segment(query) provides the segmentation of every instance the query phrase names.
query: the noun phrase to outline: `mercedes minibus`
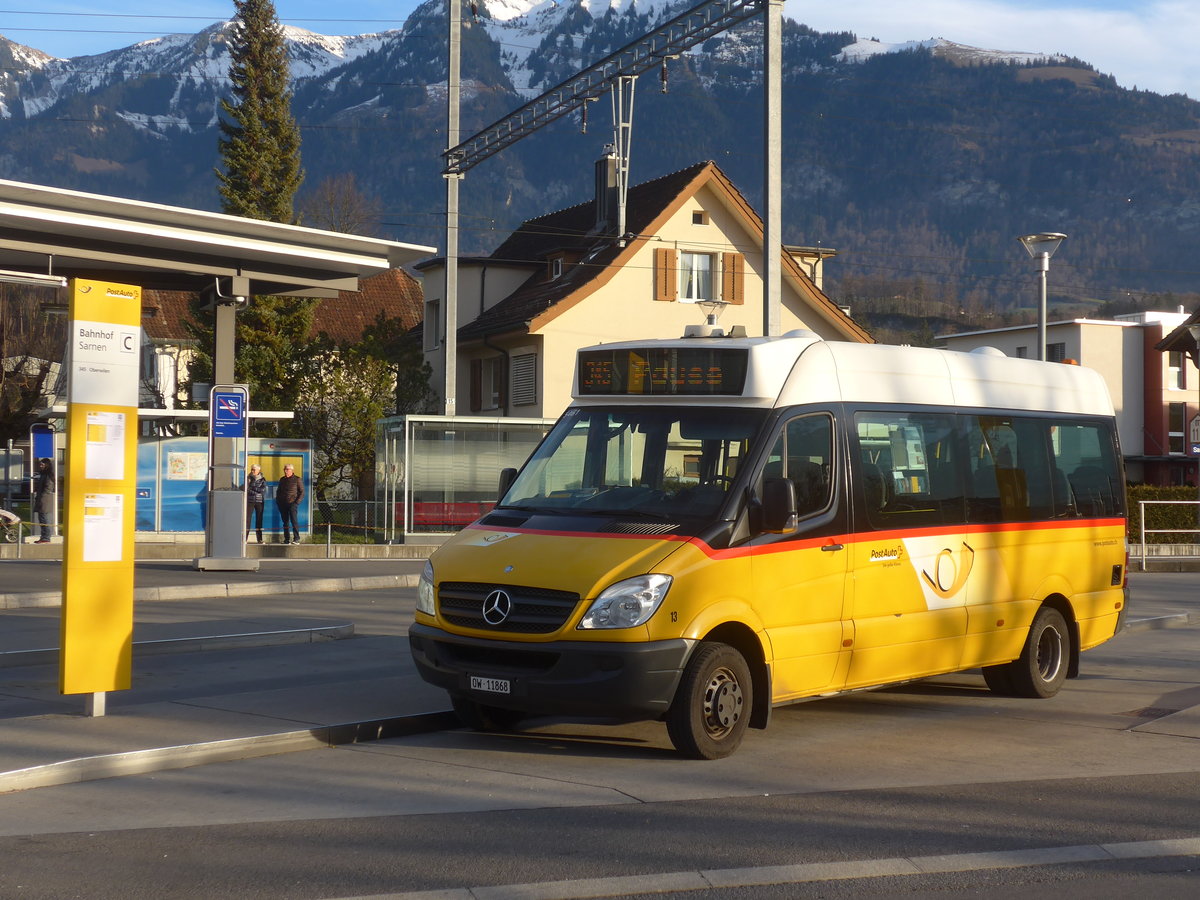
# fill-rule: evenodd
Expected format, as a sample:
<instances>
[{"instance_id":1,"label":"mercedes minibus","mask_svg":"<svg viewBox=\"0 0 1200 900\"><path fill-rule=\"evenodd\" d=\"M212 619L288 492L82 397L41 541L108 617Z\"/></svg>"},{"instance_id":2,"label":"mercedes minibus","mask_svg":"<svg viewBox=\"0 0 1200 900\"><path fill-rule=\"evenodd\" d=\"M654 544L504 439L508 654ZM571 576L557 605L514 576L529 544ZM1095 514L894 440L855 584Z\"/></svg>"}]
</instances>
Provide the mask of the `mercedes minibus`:
<instances>
[{"instance_id":1,"label":"mercedes minibus","mask_svg":"<svg viewBox=\"0 0 1200 900\"><path fill-rule=\"evenodd\" d=\"M435 551L420 578L410 648L422 678L445 689L463 722L478 729L509 729L533 715L664 720L671 743L686 757L713 759L733 753L748 727L765 728L776 706L978 667L992 692L1048 698L1079 671L1079 654L1115 636L1127 606L1124 478L1111 401L1100 375L1082 366L1008 358L993 348L969 353L826 341L806 331L775 338L729 337L708 329L700 337L605 344L578 351L572 403L519 472L507 471L497 506Z\"/></svg>"}]
</instances>

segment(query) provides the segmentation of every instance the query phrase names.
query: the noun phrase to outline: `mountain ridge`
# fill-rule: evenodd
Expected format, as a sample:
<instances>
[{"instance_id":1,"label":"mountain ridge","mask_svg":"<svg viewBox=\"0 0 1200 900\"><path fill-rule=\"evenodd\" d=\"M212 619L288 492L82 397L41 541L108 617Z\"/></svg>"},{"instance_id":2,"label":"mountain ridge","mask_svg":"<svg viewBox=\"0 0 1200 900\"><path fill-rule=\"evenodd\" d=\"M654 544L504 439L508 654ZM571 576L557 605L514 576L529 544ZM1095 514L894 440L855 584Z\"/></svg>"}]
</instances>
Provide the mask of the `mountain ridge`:
<instances>
[{"instance_id":1,"label":"mountain ridge","mask_svg":"<svg viewBox=\"0 0 1200 900\"><path fill-rule=\"evenodd\" d=\"M1055 261L1054 291L1102 302L1133 293L1192 290L1200 277L1183 263L1200 232L1200 104L1185 97L1127 90L1082 61L1053 54L981 49L937 38L888 45L847 32L824 33L784 20L785 241L835 247L842 253L826 272L834 289L852 292L890 272L966 308L1018 305L1012 279L1028 265L1013 253L1015 234L1054 229L1073 235ZM217 22L192 35L168 35L106 53L64 60L0 39L0 177L161 202L215 209L216 119L226 83L228 22ZM286 28L309 188L326 176L350 172L385 209L382 232L419 243L440 243L445 114L445 3L427 0L397 30L339 37ZM669 0L542 0L485 0L463 23L463 132L467 135L690 5ZM708 158L716 160L752 202L761 209L761 30L754 22L713 38L668 65L666 83L649 74L639 80L631 179L636 183ZM594 160L612 136L605 102L598 105L585 136L579 116L568 116L471 171L463 191L464 251L487 252L521 220L588 199Z\"/></svg>"}]
</instances>

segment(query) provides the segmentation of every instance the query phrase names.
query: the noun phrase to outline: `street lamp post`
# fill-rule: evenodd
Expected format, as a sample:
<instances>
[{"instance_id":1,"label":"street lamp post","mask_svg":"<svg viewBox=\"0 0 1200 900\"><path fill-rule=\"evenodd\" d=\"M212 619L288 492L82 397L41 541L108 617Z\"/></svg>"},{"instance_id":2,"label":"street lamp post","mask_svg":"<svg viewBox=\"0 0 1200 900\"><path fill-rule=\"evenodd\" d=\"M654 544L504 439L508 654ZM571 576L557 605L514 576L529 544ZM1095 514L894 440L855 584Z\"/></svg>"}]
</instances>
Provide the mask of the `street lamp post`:
<instances>
[{"instance_id":1,"label":"street lamp post","mask_svg":"<svg viewBox=\"0 0 1200 900\"><path fill-rule=\"evenodd\" d=\"M1049 268L1049 260L1067 235L1060 233L1037 233L1017 237L1031 257L1038 260L1040 277L1038 320L1038 360L1046 361L1047 293L1047 275Z\"/></svg>"}]
</instances>

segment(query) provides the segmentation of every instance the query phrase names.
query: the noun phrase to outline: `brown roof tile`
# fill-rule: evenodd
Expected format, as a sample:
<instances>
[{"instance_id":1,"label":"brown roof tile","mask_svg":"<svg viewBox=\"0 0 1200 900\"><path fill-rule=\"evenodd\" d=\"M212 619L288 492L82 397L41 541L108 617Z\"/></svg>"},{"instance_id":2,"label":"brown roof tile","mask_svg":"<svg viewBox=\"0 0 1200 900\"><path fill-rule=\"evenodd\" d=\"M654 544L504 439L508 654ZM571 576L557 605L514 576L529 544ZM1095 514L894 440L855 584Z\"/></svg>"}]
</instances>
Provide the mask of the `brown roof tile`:
<instances>
[{"instance_id":1,"label":"brown roof tile","mask_svg":"<svg viewBox=\"0 0 1200 900\"><path fill-rule=\"evenodd\" d=\"M365 330L381 316L386 319L398 319L406 331L422 321L424 304L422 289L418 281L402 269L392 269L385 272L360 280L360 292L339 292L339 298L322 300L317 307L314 319L313 333L324 333L337 342L355 342L361 338Z\"/></svg>"},{"instance_id":2,"label":"brown roof tile","mask_svg":"<svg viewBox=\"0 0 1200 900\"><path fill-rule=\"evenodd\" d=\"M553 252L567 249L583 253L581 260L568 268L560 278L547 282L544 272L538 271L512 294L458 330L460 339L472 339L524 327L526 323L586 285L606 270L623 250L613 236L594 232L595 204L594 200L525 221L490 255L489 260L508 262L540 262ZM717 169L713 162L703 162L630 188L626 206L626 232L636 235L646 231L662 211L695 179L709 168Z\"/></svg>"},{"instance_id":3,"label":"brown roof tile","mask_svg":"<svg viewBox=\"0 0 1200 900\"><path fill-rule=\"evenodd\" d=\"M487 258L492 261L511 263L538 263L556 251L571 250L582 256L580 261L568 267L562 276L549 282L540 268L513 293L458 329L459 339L467 341L536 327L601 287L622 262L621 255L636 252L637 244L652 237L655 224L691 186L712 181L729 198L761 240L762 222L756 212L715 162L706 161L630 188L626 208L626 233L633 236L623 248L613 236L595 232L595 200L526 221ZM786 273L808 287L808 295L815 312L840 325L850 339L872 342L870 335L827 298L785 253L780 261Z\"/></svg>"},{"instance_id":4,"label":"brown roof tile","mask_svg":"<svg viewBox=\"0 0 1200 900\"><path fill-rule=\"evenodd\" d=\"M337 298L321 300L315 312L312 334L325 333L338 342L357 341L379 316L399 319L406 330L421 322L423 314L423 294L419 282L402 269L392 269L360 281L360 292L341 291ZM143 293L143 326L147 335L153 342L178 343L193 340L186 324L191 319L190 306L194 293L148 290Z\"/></svg>"},{"instance_id":5,"label":"brown roof tile","mask_svg":"<svg viewBox=\"0 0 1200 900\"><path fill-rule=\"evenodd\" d=\"M192 340L190 332L185 325L191 320L190 304L195 295L189 292L146 290L143 294L143 307L142 326L147 337L157 343L186 343Z\"/></svg>"}]
</instances>

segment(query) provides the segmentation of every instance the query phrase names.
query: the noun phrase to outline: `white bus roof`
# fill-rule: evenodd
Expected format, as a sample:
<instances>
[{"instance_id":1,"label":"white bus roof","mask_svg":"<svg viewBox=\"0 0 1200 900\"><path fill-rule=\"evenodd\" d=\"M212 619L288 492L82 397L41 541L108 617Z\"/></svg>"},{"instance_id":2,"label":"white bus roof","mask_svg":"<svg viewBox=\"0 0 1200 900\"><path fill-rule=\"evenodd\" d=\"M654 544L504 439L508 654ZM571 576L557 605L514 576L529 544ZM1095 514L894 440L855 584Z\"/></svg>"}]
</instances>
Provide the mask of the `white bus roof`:
<instances>
[{"instance_id":1,"label":"white bus roof","mask_svg":"<svg viewBox=\"0 0 1200 900\"><path fill-rule=\"evenodd\" d=\"M873 344L825 341L810 332L793 332L778 338L738 338L714 337L618 342L580 349L586 351L709 346L732 349L745 348L748 354L745 387L740 397L720 395L688 396L665 395L621 397L625 402L775 407L827 402L940 405L951 407L1039 411L1111 416L1114 410L1105 383L1097 371L1081 366L1007 357L991 348L965 352ZM577 404L593 404L603 399L595 394L580 397L577 368L573 393Z\"/></svg>"}]
</instances>

